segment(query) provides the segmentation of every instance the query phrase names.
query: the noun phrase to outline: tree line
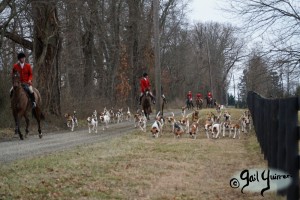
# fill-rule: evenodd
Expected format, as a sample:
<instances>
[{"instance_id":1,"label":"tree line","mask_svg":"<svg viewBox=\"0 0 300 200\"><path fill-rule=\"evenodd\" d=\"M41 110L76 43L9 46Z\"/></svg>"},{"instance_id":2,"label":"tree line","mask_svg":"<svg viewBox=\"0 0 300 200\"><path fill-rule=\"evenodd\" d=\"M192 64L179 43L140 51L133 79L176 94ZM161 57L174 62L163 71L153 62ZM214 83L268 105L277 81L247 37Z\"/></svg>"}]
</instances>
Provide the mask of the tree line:
<instances>
[{"instance_id":1,"label":"tree line","mask_svg":"<svg viewBox=\"0 0 300 200\"><path fill-rule=\"evenodd\" d=\"M153 89L155 88L153 26L153 0L57 0L5 0L0 3L0 36L0 74L1 80L0 91L0 112L8 112L9 102L8 92L11 85L10 73L12 66L16 61L16 54L21 51L25 52L28 56L27 60L32 64L34 73L34 86L40 90L43 100L44 109L48 114L59 115L64 111L69 109L86 110L99 109L104 106L136 108L139 91L139 80L144 71L149 74ZM288 76L290 80L295 79L298 64L293 56L287 56L277 49L270 54L266 53L268 47L254 48L249 52L246 41L242 32L243 28L235 27L229 23L205 22L190 23L187 18L189 0L161 0L159 16L161 72L161 87L169 102L179 99L183 104L187 91L200 92L204 95L210 90L219 103L226 104L230 80L237 69L244 69L239 86L239 94L242 98L246 91L251 89L259 90L267 95L271 92L273 96L281 96L293 93L291 87L283 88ZM262 76L258 76L253 72L261 72ZM276 63L282 67L274 68ZM263 84L265 89L260 89Z\"/></svg>"}]
</instances>

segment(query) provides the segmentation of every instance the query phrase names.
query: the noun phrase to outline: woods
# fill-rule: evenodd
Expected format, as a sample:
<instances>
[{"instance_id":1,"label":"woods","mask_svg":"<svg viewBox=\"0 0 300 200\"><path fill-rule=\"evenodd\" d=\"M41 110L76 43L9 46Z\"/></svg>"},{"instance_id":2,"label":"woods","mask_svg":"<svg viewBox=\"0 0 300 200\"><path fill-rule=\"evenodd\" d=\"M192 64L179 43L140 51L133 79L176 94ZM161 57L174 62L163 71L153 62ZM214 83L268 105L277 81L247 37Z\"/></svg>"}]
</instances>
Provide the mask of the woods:
<instances>
[{"instance_id":1,"label":"woods","mask_svg":"<svg viewBox=\"0 0 300 200\"><path fill-rule=\"evenodd\" d=\"M9 97L8 92L11 86L10 72L13 64L17 61L16 56L18 52L23 51L27 54L27 61L32 64L35 76L33 85L39 89L41 93L45 112L59 117L64 110L76 109L82 113L105 107L130 107L134 109L138 107L137 98L139 94L139 79L145 71L150 75L152 90L161 88L170 103L177 100L183 104L187 93L190 89L194 93L200 92L204 95L210 90L218 102L226 105L231 76L239 69L244 69L239 88L241 97L251 88L248 83L252 68L250 63L253 59L265 64L265 71L264 76L270 76L269 86L265 89L259 90L264 94L269 94L275 86L277 92L271 93L278 96L292 95L296 86L295 79L299 74L297 46L282 47L278 46L271 51L263 46L255 55L249 52L247 45L240 28L234 26L229 23L223 24L216 22L198 22L193 24L188 20L186 15L189 11L188 0L161 0L159 7L159 43L161 72L155 71L154 10L154 2L150 0L54 0L48 1L26 0L5 0L0 3L0 14L1 18L0 29L1 33L0 42L0 75L1 79L0 90L0 102L1 114L9 115ZM292 15L269 6L265 8L273 9L285 16L292 17L296 23L299 19L296 14ZM232 0L232 5L240 5L242 10L247 3ZM268 79L262 78L263 82L258 84L257 88ZM287 80L288 88L283 87ZM255 18L250 11L249 16ZM293 31L289 36L295 36ZM156 85L161 81L161 87ZM272 52L266 55L266 51Z\"/></svg>"}]
</instances>

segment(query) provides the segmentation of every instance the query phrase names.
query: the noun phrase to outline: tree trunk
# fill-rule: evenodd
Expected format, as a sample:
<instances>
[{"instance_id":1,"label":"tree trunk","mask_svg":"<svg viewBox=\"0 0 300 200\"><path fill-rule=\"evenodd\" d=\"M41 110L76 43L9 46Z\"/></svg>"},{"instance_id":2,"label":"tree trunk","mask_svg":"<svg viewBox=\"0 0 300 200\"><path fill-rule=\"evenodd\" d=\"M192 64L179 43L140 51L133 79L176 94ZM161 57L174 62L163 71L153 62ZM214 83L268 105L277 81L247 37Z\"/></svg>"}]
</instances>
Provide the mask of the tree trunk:
<instances>
[{"instance_id":1,"label":"tree trunk","mask_svg":"<svg viewBox=\"0 0 300 200\"><path fill-rule=\"evenodd\" d=\"M33 11L34 29L34 46L33 48L35 64L34 67L34 71L36 82L35 86L39 89L42 97L43 107L44 111L56 115L61 115L60 98L60 84L58 62L58 57L60 46L59 29L56 6L56 2L52 0L46 1L32 0L31 2Z\"/></svg>"},{"instance_id":2,"label":"tree trunk","mask_svg":"<svg viewBox=\"0 0 300 200\"><path fill-rule=\"evenodd\" d=\"M139 7L140 3L139 0L130 0L128 1L129 11L129 23L128 27L129 31L128 36L129 60L131 68L131 82L132 86L131 95L131 99L137 99L134 97L137 97L139 91L138 90L138 86L139 80L137 79L141 76L137 76L138 72L141 75L138 65L138 52L139 42L138 38L139 34L139 29L138 31L139 26L138 21L139 23L140 15ZM137 102L133 101L131 104L131 108L135 106Z\"/></svg>"}]
</instances>

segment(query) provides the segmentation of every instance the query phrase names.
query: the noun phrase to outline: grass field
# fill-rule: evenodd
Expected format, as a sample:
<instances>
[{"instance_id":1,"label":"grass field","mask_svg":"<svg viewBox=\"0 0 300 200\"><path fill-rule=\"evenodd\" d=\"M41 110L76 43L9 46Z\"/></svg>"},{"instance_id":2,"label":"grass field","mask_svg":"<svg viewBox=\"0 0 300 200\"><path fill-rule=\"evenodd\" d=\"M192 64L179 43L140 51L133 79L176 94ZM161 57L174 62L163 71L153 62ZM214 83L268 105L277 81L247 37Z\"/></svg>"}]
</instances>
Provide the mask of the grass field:
<instances>
[{"instance_id":1,"label":"grass field","mask_svg":"<svg viewBox=\"0 0 300 200\"><path fill-rule=\"evenodd\" d=\"M273 193L265 193L264 198L258 193L246 192L242 194L240 189L232 189L228 183L234 174L245 169L258 168L268 168L263 158L260 149L253 131L247 135L242 134L241 139L231 139L227 137L219 139L207 139L202 129L196 140L191 139L186 135L179 139L175 139L167 129L161 137L155 139L150 136L150 132L145 133L135 130L130 134L104 142L99 143L88 146L82 146L68 151L56 153L35 158L22 160L13 163L0 166L0 199L201 199L205 200L210 199L283 199L282 197L278 197ZM235 119L243 112L235 109L230 111ZM208 110L203 110L199 115L204 117Z\"/></svg>"}]
</instances>

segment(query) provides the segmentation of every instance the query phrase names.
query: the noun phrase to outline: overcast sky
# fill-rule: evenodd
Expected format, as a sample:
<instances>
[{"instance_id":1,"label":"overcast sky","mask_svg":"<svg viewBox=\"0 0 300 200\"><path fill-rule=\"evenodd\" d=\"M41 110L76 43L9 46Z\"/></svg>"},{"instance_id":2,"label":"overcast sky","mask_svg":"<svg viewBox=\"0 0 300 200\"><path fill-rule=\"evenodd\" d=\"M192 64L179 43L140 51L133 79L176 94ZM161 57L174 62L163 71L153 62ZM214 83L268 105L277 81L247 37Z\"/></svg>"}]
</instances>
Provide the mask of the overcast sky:
<instances>
[{"instance_id":1,"label":"overcast sky","mask_svg":"<svg viewBox=\"0 0 300 200\"><path fill-rule=\"evenodd\" d=\"M210 21L224 23L230 23L234 24L234 23L231 19L230 21L229 15L220 10L220 6L227 0L192 0L189 9L191 10L188 14L188 20L189 18L191 22L208 22ZM235 84L237 84L241 75L241 71L238 71L236 69L234 74ZM228 92L234 95L234 87L233 80L232 78L230 82L229 90ZM237 87L236 89L236 97L237 95Z\"/></svg>"},{"instance_id":2,"label":"overcast sky","mask_svg":"<svg viewBox=\"0 0 300 200\"><path fill-rule=\"evenodd\" d=\"M219 9L222 3L224 3L224 0L191 0L190 7L191 12L189 12L188 17L192 22L195 21L200 22L198 21L204 22L208 21L225 22L229 22L228 16L226 16L226 14Z\"/></svg>"}]
</instances>

